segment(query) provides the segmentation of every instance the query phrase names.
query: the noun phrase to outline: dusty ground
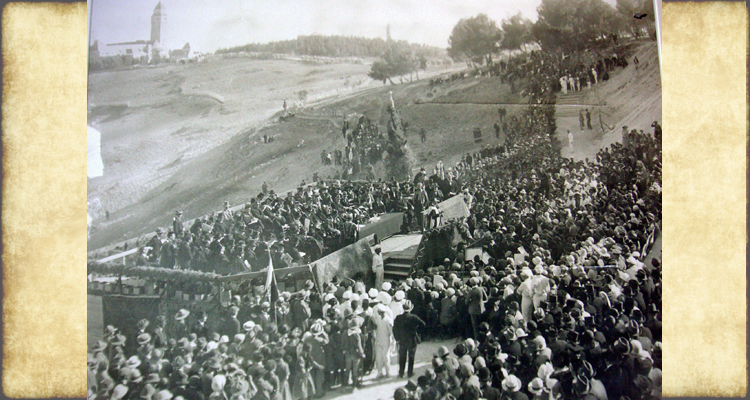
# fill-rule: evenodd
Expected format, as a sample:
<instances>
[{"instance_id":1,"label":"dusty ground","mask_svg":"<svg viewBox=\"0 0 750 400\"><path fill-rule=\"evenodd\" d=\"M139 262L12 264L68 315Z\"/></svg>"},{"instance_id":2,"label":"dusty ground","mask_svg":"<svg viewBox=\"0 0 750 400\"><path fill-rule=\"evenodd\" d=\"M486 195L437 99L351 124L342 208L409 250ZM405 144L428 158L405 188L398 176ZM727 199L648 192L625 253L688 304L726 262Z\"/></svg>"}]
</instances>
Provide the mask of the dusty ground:
<instances>
[{"instance_id":1,"label":"dusty ground","mask_svg":"<svg viewBox=\"0 0 750 400\"><path fill-rule=\"evenodd\" d=\"M89 87L90 124L102 132L102 154L105 166L104 177L89 180L88 195L93 222L88 245L90 251L153 232L157 226L168 226L175 209L182 209L186 220L220 209L225 199L236 206L258 193L264 180L278 193L295 188L303 179L310 181L316 170L322 178L335 173L335 168L321 165L320 151L344 147L340 115L352 113L364 114L384 127L387 116L385 108L390 90L404 120L410 124L406 137L419 165L431 168L439 159L450 166L464 154L482 145L502 142L503 137L495 138L492 126L497 119L497 106L504 103L510 117L521 110L526 99L518 98L495 78L469 78L431 87L428 78L456 70L429 70L420 74L420 80L393 86L366 80L368 66L359 64L312 65L281 60L214 59L204 64L177 65L92 74ZM650 42L639 45L635 53L642 62L638 71L632 66L614 73L609 81L558 100L557 122L564 155L580 159L593 157L598 149L620 139L622 124L649 131L652 120L661 120L661 92L656 45ZM291 107L302 89L321 99L307 105L309 110L282 124L277 121L285 97ZM578 126L578 108L590 107L597 130L581 132ZM475 145L472 134L473 127L482 129L484 142ZM567 128L576 135L573 153L567 148ZM423 145L416 134L423 127L429 138ZM262 144L263 135L275 137L272 143ZM104 209L111 211L109 221L104 216Z\"/></svg>"},{"instance_id":2,"label":"dusty ground","mask_svg":"<svg viewBox=\"0 0 750 400\"><path fill-rule=\"evenodd\" d=\"M102 155L105 167L103 177L88 180L89 213L94 217L88 249L95 249L149 232L169 221L175 209L183 208L187 219L202 215L220 206L225 199L235 202L243 201L259 190L264 180L277 191L288 190L313 174L309 167L320 164L300 163L318 161L328 127L325 120L299 120L280 125L276 118L286 98L290 109L297 105L300 90L308 91L308 107L382 89L384 84L368 79L369 66L362 64L314 64L282 60L261 60L216 57L205 63L161 66L91 74L89 86L89 124L102 132ZM261 147L259 129L269 127L268 134L277 138L273 144ZM422 72L422 78L452 70L441 69ZM105 219L105 210L110 211L110 219Z\"/></svg>"},{"instance_id":3,"label":"dusty ground","mask_svg":"<svg viewBox=\"0 0 750 400\"><path fill-rule=\"evenodd\" d=\"M637 129L653 133L652 121L662 122L661 84L657 45L653 42L642 42L628 58L629 66L624 69L619 68L610 75L610 80L576 92L570 92L566 95L558 94L558 104L556 115L558 138L564 144L561 152L563 157L572 157L579 160L595 158L595 154L600 149L622 140L622 126L627 126L631 129ZM580 109L590 109L593 130L580 130L579 113ZM567 129L574 133L574 143L572 152L568 144ZM632 61L636 55L641 62L637 71Z\"/></svg>"}]
</instances>

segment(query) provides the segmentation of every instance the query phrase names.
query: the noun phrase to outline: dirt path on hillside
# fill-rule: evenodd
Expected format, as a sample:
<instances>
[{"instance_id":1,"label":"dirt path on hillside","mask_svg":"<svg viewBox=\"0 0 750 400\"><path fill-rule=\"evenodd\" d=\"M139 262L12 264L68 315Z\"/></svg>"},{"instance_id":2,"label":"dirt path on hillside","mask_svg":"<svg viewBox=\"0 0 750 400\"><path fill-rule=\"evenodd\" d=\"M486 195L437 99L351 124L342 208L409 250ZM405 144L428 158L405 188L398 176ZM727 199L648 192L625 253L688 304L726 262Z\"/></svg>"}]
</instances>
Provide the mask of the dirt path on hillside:
<instances>
[{"instance_id":1,"label":"dirt path on hillside","mask_svg":"<svg viewBox=\"0 0 750 400\"><path fill-rule=\"evenodd\" d=\"M657 46L655 42L647 41L638 44L630 58L638 57L641 66L637 69L633 63L623 69L619 68L612 72L608 81L599 83L589 88L585 87L579 92L558 93L556 111L557 137L563 145L561 152L562 157L571 157L577 160L593 160L600 149L622 141L622 125L652 133L651 122L656 121L661 122L662 107L661 102L662 98ZM578 113L587 109L591 114L592 129L585 128L581 130ZM573 146L569 147L568 130L574 135Z\"/></svg>"}]
</instances>

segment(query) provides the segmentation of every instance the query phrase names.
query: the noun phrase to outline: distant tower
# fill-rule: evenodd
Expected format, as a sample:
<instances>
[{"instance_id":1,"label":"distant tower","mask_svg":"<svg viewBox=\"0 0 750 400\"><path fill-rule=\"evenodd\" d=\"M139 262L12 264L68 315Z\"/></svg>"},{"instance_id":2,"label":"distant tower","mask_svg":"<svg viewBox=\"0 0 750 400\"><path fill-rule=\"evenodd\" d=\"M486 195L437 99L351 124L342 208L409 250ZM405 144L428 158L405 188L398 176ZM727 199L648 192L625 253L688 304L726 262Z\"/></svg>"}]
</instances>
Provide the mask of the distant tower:
<instances>
[{"instance_id":1,"label":"distant tower","mask_svg":"<svg viewBox=\"0 0 750 400\"><path fill-rule=\"evenodd\" d=\"M392 39L391 38L390 28L390 24L387 25L386 38L389 43Z\"/></svg>"},{"instance_id":2,"label":"distant tower","mask_svg":"<svg viewBox=\"0 0 750 400\"><path fill-rule=\"evenodd\" d=\"M165 10L160 1L156 6L152 15L151 20L151 42L155 42L157 41L164 45L164 39L163 33L165 32L165 28L167 17Z\"/></svg>"}]
</instances>

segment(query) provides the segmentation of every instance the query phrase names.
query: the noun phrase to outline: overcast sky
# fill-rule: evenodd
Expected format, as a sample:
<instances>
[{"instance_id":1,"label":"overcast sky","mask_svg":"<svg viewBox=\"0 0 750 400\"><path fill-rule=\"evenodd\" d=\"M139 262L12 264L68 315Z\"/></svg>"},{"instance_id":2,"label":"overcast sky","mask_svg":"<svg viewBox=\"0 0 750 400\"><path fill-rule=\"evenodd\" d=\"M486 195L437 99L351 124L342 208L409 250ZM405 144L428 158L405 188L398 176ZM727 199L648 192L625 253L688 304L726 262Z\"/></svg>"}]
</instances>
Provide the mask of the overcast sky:
<instances>
[{"instance_id":1,"label":"overcast sky","mask_svg":"<svg viewBox=\"0 0 750 400\"><path fill-rule=\"evenodd\" d=\"M172 48L181 47L188 41L193 50L208 52L221 48L256 42L263 43L294 38L315 33L325 35L344 35L385 38L386 26L390 24L392 38L445 48L453 27L460 19L486 13L500 25L501 20L519 12L533 21L537 20L536 9L542 0L519 1L515 0L265 0L164 0L162 4L168 16L167 45ZM91 0L91 39L109 43L150 39L150 18L158 0Z\"/></svg>"}]
</instances>

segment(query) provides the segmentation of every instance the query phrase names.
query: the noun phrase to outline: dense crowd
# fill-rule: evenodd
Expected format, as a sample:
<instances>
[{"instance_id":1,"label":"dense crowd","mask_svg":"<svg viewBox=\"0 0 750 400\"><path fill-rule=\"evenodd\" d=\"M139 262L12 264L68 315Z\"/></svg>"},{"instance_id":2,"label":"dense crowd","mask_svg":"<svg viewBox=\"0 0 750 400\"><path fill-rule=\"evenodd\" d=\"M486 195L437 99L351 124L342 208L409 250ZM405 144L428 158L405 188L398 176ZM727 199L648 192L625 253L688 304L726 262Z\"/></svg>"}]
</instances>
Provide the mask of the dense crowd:
<instances>
[{"instance_id":1,"label":"dense crowd","mask_svg":"<svg viewBox=\"0 0 750 400\"><path fill-rule=\"evenodd\" d=\"M135 399L309 399L344 386L360 386L365 375L413 377L414 353L420 340L461 338L452 349L442 345L424 373L393 394L395 399L659 398L661 377L661 266L657 258L647 265L642 262L661 221L661 151L652 135L629 131L626 142L600 151L594 160L582 162L561 158L549 134L549 122L542 107L533 108L517 119L522 132L504 146L487 147L468 155L451 169L438 164L430 176L423 170L409 182L321 183L301 188L283 199L270 192L251 200L239 213L226 209L181 230L177 216L172 231L151 260L165 267L218 269L222 263L260 269L270 256L279 267L305 262L301 250L305 237L319 237L318 249L341 246L356 239L356 223L382 212L414 210L417 197L429 203L460 193L472 213L467 219L451 222L460 228L461 242L440 262L431 262L404 281L387 282L368 290L365 283L347 279L318 288L310 280L300 292L282 292L277 300L240 292L219 315L185 311L138 322L137 334L126 338L117 327L111 325L89 354L89 398ZM162 261L171 240L179 237L195 248L205 248L208 256L179 259L180 247L176 245L174 264ZM483 248L488 256L465 260L463 249L470 243ZM398 353L400 364L391 371L391 355ZM269 252L262 247L272 238L278 239Z\"/></svg>"},{"instance_id":2,"label":"dense crowd","mask_svg":"<svg viewBox=\"0 0 750 400\"><path fill-rule=\"evenodd\" d=\"M595 160L577 161L560 157L555 135L554 110L548 106L534 106L506 121L500 113L506 138L504 145L486 146L448 168L439 162L429 175L424 167L408 181L318 181L281 196L266 188L237 211L229 207L186 226L178 210L169 232L158 231L141 250L135 264L230 274L265 269L271 261L276 269L309 263L358 239L358 225L385 212L404 212L403 231L420 230L430 235L458 232L457 245L444 249L445 257L427 259L403 281L368 282L337 278L321 287L308 280L302 290L272 296L258 295L246 285L236 286L229 304L210 313L185 310L139 321L136 327L107 326L103 337L90 350L88 358L88 399L284 400L317 398L342 387L361 387L364 376L409 378L408 383L394 392L394 399L598 399L646 399L661 398L661 266L658 258L643 262L661 223L661 126L654 122L654 135L623 128L623 141L600 151ZM532 104L549 104L552 93L602 79L625 59L607 58L588 64L535 52L511 59L503 68L503 79L525 81ZM320 155L323 162L341 165L348 176L361 172L403 144L403 125L392 107L387 136L363 116L352 129L343 125L347 148ZM421 340L460 339L454 346L440 346L424 373L414 379L414 356ZM436 203L460 194L471 216L438 226ZM465 257L467 247L481 248L483 256ZM390 365L397 354L399 365Z\"/></svg>"},{"instance_id":3,"label":"dense crowd","mask_svg":"<svg viewBox=\"0 0 750 400\"><path fill-rule=\"evenodd\" d=\"M549 104L553 102L554 94L561 91L565 94L569 91L579 91L585 87L590 87L602 81L607 81L611 72L619 67L624 68L628 66L628 62L622 54L615 54L609 57L600 56L590 52L561 55L535 51L514 56L505 61L496 62L489 70L490 75L499 76L502 82L510 84L511 92L521 91L525 95L529 96L529 104Z\"/></svg>"}]
</instances>

